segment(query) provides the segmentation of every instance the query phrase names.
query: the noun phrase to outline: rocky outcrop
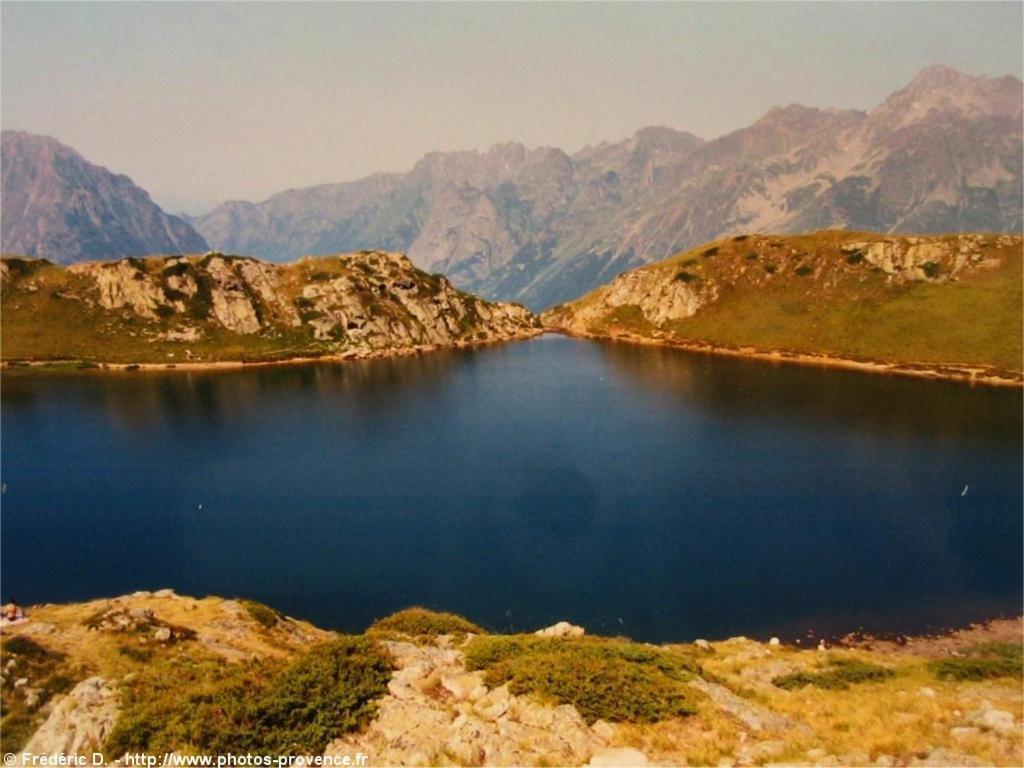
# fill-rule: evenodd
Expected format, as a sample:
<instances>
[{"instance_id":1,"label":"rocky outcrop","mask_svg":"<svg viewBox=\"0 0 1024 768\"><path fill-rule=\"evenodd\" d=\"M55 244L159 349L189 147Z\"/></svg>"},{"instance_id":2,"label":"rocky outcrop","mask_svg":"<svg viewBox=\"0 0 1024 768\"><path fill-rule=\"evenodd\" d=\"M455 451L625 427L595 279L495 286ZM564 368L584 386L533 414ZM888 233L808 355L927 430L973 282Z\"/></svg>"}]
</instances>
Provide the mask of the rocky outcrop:
<instances>
[{"instance_id":1,"label":"rocky outcrop","mask_svg":"<svg viewBox=\"0 0 1024 768\"><path fill-rule=\"evenodd\" d=\"M326 755L367 754L372 765L434 765L454 760L458 765L531 766L541 761L556 765L580 765L607 746L617 728L600 720L590 727L572 706L547 706L530 698L510 694L506 684L490 690L483 682L484 672L466 672L463 654L444 640L437 646L422 646L407 642L386 642L397 667L389 686L389 694L379 704L378 715L366 731L334 741L326 751Z\"/></svg>"},{"instance_id":2,"label":"rocky outcrop","mask_svg":"<svg viewBox=\"0 0 1024 768\"><path fill-rule=\"evenodd\" d=\"M742 235L715 241L661 262L629 271L580 299L548 310L541 317L546 327L574 334L673 344L701 350L803 362L857 364L861 369L1015 384L1022 381L1020 344L964 342L969 324L984 325L985 331L976 330L974 339L1019 339L1021 236L967 233L935 236L876 235L830 230L795 236ZM959 306L976 301L990 308L984 316L965 316ZM938 333L944 326L956 331Z\"/></svg>"},{"instance_id":3,"label":"rocky outcrop","mask_svg":"<svg viewBox=\"0 0 1024 768\"><path fill-rule=\"evenodd\" d=\"M72 149L51 138L15 131L2 131L2 212L3 252L39 257L64 264L82 260L181 252L200 252L208 247L202 237L183 219L166 214L131 179L90 163Z\"/></svg>"},{"instance_id":4,"label":"rocky outcrop","mask_svg":"<svg viewBox=\"0 0 1024 768\"><path fill-rule=\"evenodd\" d=\"M26 744L22 752L38 755L62 754L67 755L79 755L91 760L94 753L101 751L103 743L116 721L118 710L118 695L116 689L101 677L91 677L80 682L63 698L57 702L46 719Z\"/></svg>"},{"instance_id":5,"label":"rocky outcrop","mask_svg":"<svg viewBox=\"0 0 1024 768\"><path fill-rule=\"evenodd\" d=\"M326 258L308 258L286 266L212 252L201 256L77 263L61 272L40 261L7 258L4 262L4 316L20 322L30 303L36 316L23 321L27 324L48 322L44 306L21 300L45 284L47 296L81 303L94 315L98 355L103 355L102 334L119 332L119 345L130 335L141 344L159 346L168 357L177 354L166 346L178 344L188 360L223 359L215 345L224 344L224 333L235 335L243 347L280 345L294 356L331 354L352 356L522 338L539 332L539 322L522 306L487 302L455 289L446 278L417 270L404 254L366 251ZM40 350L22 356L95 358L70 349Z\"/></svg>"}]
</instances>

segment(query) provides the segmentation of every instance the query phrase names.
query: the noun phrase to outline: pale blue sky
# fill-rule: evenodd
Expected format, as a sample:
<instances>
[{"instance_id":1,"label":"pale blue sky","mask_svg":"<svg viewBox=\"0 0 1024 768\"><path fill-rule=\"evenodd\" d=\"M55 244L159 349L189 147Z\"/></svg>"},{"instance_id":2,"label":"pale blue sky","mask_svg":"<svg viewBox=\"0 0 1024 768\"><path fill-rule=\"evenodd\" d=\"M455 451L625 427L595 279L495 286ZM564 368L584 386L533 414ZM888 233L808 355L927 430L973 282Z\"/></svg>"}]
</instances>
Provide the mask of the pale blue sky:
<instances>
[{"instance_id":1,"label":"pale blue sky","mask_svg":"<svg viewBox=\"0 0 1024 768\"><path fill-rule=\"evenodd\" d=\"M505 139L575 151L587 144L622 139L644 125L666 125L711 138L751 123L772 106L794 103L869 109L931 63L949 64L972 74L1021 76L1024 23L1021 3L719 3L641 4L41 3L4 2L1 7L2 126L53 135L102 165L127 174L173 211L187 202L261 198L290 187L357 178L377 171L406 170L427 150L482 149Z\"/></svg>"}]
</instances>

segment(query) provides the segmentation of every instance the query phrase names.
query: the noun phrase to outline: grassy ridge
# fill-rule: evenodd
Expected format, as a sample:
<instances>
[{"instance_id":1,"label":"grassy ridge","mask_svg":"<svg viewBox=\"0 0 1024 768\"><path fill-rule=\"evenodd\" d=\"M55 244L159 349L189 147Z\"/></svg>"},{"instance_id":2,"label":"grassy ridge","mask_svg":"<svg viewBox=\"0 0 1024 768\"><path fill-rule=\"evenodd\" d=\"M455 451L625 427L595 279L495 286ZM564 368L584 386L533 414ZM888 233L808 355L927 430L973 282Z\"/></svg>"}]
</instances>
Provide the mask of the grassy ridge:
<instances>
[{"instance_id":1,"label":"grassy ridge","mask_svg":"<svg viewBox=\"0 0 1024 768\"><path fill-rule=\"evenodd\" d=\"M789 237L752 236L722 240L644 268L693 288L715 284L718 296L689 317L653 325L636 306L628 304L596 311L605 296L602 289L546 314L545 323L600 335L633 334L724 346L789 351L887 362L983 365L1006 371L1021 371L1023 365L1021 237L983 236L978 251L985 257L983 266L968 265L952 280L941 280L948 265L930 261L922 267L929 279L914 281L894 279L859 256L842 249L851 242L882 239L877 235L829 231ZM956 253L957 236L926 238ZM587 316L583 328L574 318Z\"/></svg>"}]
</instances>

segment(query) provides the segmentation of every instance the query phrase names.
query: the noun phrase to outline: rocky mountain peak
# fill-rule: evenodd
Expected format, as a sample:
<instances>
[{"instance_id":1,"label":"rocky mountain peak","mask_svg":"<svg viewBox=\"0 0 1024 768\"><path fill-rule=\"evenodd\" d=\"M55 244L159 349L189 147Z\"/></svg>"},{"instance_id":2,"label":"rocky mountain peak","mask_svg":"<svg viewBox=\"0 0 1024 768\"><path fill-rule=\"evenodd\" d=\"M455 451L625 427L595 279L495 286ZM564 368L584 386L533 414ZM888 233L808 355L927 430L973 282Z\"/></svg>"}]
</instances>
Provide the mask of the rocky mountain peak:
<instances>
[{"instance_id":1,"label":"rocky mountain peak","mask_svg":"<svg viewBox=\"0 0 1024 768\"><path fill-rule=\"evenodd\" d=\"M68 263L80 260L165 253L198 252L208 247L202 237L183 219L165 213L131 179L90 163L74 150L52 138L19 131L3 131L2 136L3 248L5 252L46 258L58 263Z\"/></svg>"},{"instance_id":2,"label":"rocky mountain peak","mask_svg":"<svg viewBox=\"0 0 1024 768\"><path fill-rule=\"evenodd\" d=\"M969 75L947 66L931 66L922 71L905 87L895 92L869 114L873 123L891 130L901 128L924 119L951 113L973 118L986 117L1012 118L1020 122L1024 97L1021 81L1015 77L990 78Z\"/></svg>"}]
</instances>

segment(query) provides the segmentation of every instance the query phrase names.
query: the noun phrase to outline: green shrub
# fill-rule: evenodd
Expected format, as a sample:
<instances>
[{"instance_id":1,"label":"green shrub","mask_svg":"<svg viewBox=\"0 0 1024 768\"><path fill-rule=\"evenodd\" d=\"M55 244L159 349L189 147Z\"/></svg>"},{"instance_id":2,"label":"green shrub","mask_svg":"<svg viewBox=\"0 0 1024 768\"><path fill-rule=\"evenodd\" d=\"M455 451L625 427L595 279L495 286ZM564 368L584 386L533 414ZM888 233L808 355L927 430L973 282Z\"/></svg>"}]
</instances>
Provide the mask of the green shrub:
<instances>
[{"instance_id":1,"label":"green shrub","mask_svg":"<svg viewBox=\"0 0 1024 768\"><path fill-rule=\"evenodd\" d=\"M390 659L367 638L344 637L313 648L287 666L274 659L233 665L212 659L198 660L180 657L150 665L122 687L120 716L103 749L110 759L130 751L162 752L185 747L204 753L320 754L332 739L367 724L375 712L375 700L386 693L391 671Z\"/></svg>"},{"instance_id":2,"label":"green shrub","mask_svg":"<svg viewBox=\"0 0 1024 768\"><path fill-rule=\"evenodd\" d=\"M694 258L688 258L679 263L684 267L694 265L698 263L698 259Z\"/></svg>"},{"instance_id":3,"label":"green shrub","mask_svg":"<svg viewBox=\"0 0 1024 768\"><path fill-rule=\"evenodd\" d=\"M326 281L332 278L332 274L326 272L318 270L313 272L309 275L309 281L317 282Z\"/></svg>"},{"instance_id":4,"label":"green shrub","mask_svg":"<svg viewBox=\"0 0 1024 768\"><path fill-rule=\"evenodd\" d=\"M611 721L648 722L694 713L695 692L685 683L701 670L693 659L671 651L624 641L593 638L548 638L531 635L484 636L473 639L465 649L467 669L486 669L485 682L492 687L507 683L511 692L518 695L531 694L555 703L573 705L590 724L601 718Z\"/></svg>"},{"instance_id":5,"label":"green shrub","mask_svg":"<svg viewBox=\"0 0 1024 768\"><path fill-rule=\"evenodd\" d=\"M771 274L775 273L777 269L775 265L769 264L765 264L764 268L767 273Z\"/></svg>"},{"instance_id":6,"label":"green shrub","mask_svg":"<svg viewBox=\"0 0 1024 768\"><path fill-rule=\"evenodd\" d=\"M863 253L858 250L848 254L846 258L846 262L851 265L855 265L863 261L864 257Z\"/></svg>"},{"instance_id":7,"label":"green shrub","mask_svg":"<svg viewBox=\"0 0 1024 768\"><path fill-rule=\"evenodd\" d=\"M485 630L464 618L455 614L443 612L437 612L421 607L410 607L390 615L373 623L367 632L404 634L415 637L420 636L434 637L444 635L484 634Z\"/></svg>"},{"instance_id":8,"label":"green shrub","mask_svg":"<svg viewBox=\"0 0 1024 768\"><path fill-rule=\"evenodd\" d=\"M737 235L732 238L733 242L740 242L744 241L748 239L748 235L744 234L740 235Z\"/></svg>"},{"instance_id":9,"label":"green shrub","mask_svg":"<svg viewBox=\"0 0 1024 768\"><path fill-rule=\"evenodd\" d=\"M266 605L257 601L249 599L238 600L251 618L262 627L267 628L274 627L280 620L284 618L283 615Z\"/></svg>"},{"instance_id":10,"label":"green shrub","mask_svg":"<svg viewBox=\"0 0 1024 768\"><path fill-rule=\"evenodd\" d=\"M798 276L805 276L809 275L813 272L812 268L805 265L800 265L795 270L795 274Z\"/></svg>"},{"instance_id":11,"label":"green shrub","mask_svg":"<svg viewBox=\"0 0 1024 768\"><path fill-rule=\"evenodd\" d=\"M799 690L807 685L830 690L845 690L852 684L882 681L893 677L896 673L891 669L873 664L851 659L833 659L829 667L819 672L800 672L774 678L772 682L775 686L788 690Z\"/></svg>"},{"instance_id":12,"label":"green shrub","mask_svg":"<svg viewBox=\"0 0 1024 768\"><path fill-rule=\"evenodd\" d=\"M684 283L688 283L695 280L699 280L699 277L691 273L684 270L681 270L676 274L675 279Z\"/></svg>"},{"instance_id":13,"label":"green shrub","mask_svg":"<svg viewBox=\"0 0 1024 768\"><path fill-rule=\"evenodd\" d=\"M922 269L927 278L934 279L938 277L940 273L940 266L937 262L929 261L922 264Z\"/></svg>"},{"instance_id":14,"label":"green shrub","mask_svg":"<svg viewBox=\"0 0 1024 768\"><path fill-rule=\"evenodd\" d=\"M1024 646L1008 643L981 643L967 650L968 657L952 658L931 662L929 666L936 677L946 680L975 681L1005 677L1021 679L1024 675Z\"/></svg>"},{"instance_id":15,"label":"green shrub","mask_svg":"<svg viewBox=\"0 0 1024 768\"><path fill-rule=\"evenodd\" d=\"M759 257L758 253L754 252L751 252L747 254L746 259L749 261L757 260Z\"/></svg>"},{"instance_id":16,"label":"green shrub","mask_svg":"<svg viewBox=\"0 0 1024 768\"><path fill-rule=\"evenodd\" d=\"M708 258L713 257L719 253L719 247L716 246L705 249L702 254L703 258Z\"/></svg>"}]
</instances>

